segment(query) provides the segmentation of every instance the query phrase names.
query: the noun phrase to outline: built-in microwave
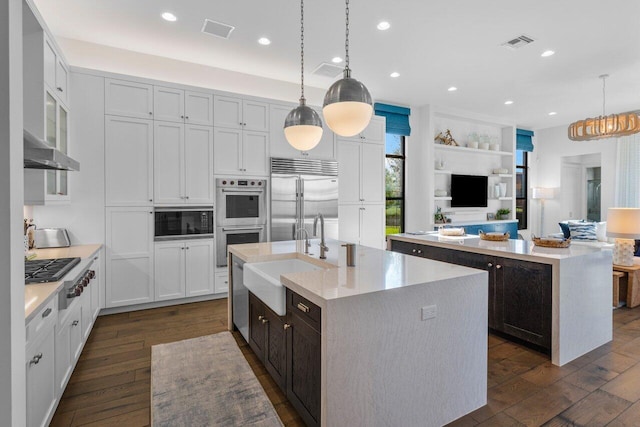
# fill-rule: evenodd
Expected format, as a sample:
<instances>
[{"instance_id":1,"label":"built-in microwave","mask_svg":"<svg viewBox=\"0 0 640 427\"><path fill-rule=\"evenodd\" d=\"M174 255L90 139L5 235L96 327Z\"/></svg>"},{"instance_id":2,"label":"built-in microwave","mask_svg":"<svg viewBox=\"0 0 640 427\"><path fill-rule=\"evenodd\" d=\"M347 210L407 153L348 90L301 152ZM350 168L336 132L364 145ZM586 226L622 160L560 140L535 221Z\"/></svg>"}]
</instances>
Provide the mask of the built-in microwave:
<instances>
[{"instance_id":1,"label":"built-in microwave","mask_svg":"<svg viewBox=\"0 0 640 427\"><path fill-rule=\"evenodd\" d=\"M215 229L213 219L214 213L213 208L193 207L194 208L174 207L169 207L165 208L156 208L154 213L155 217L154 236L155 241L186 239L201 238L213 238Z\"/></svg>"},{"instance_id":2,"label":"built-in microwave","mask_svg":"<svg viewBox=\"0 0 640 427\"><path fill-rule=\"evenodd\" d=\"M267 223L266 202L266 180L256 179L216 178L216 223L218 227L229 226L248 226L263 225Z\"/></svg>"}]
</instances>

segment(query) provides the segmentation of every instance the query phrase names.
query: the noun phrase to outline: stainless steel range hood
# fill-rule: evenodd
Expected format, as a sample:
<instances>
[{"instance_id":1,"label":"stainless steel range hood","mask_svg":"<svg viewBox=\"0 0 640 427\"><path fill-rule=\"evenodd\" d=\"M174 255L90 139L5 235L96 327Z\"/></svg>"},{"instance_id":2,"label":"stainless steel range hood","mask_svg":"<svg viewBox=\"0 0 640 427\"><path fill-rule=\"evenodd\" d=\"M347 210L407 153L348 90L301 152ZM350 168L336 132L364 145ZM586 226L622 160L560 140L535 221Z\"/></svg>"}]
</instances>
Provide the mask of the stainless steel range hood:
<instances>
[{"instance_id":1,"label":"stainless steel range hood","mask_svg":"<svg viewBox=\"0 0 640 427\"><path fill-rule=\"evenodd\" d=\"M57 170L76 171L80 170L80 163L58 150L48 145L48 144L36 137L26 130L24 130L24 168L31 169L40 169Z\"/></svg>"}]
</instances>

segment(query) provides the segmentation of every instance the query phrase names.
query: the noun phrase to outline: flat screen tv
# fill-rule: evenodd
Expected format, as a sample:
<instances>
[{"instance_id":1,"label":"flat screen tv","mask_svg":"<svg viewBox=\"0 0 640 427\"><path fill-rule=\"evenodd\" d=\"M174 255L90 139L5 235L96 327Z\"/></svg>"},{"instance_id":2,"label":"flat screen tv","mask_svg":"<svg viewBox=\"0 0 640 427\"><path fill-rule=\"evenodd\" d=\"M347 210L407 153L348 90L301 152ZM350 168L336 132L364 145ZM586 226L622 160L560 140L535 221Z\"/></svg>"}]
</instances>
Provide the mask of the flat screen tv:
<instances>
[{"instance_id":1,"label":"flat screen tv","mask_svg":"<svg viewBox=\"0 0 640 427\"><path fill-rule=\"evenodd\" d=\"M474 207L487 207L487 200L488 180L488 176L463 175L451 174L451 208Z\"/></svg>"}]
</instances>

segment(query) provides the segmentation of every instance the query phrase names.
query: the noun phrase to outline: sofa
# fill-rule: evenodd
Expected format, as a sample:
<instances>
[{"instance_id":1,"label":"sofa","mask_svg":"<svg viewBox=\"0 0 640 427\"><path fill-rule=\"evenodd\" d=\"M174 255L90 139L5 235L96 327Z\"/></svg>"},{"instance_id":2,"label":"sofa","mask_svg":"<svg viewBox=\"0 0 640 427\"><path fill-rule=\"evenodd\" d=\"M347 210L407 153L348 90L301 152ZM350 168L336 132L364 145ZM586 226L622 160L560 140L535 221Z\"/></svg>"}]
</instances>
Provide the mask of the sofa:
<instances>
[{"instance_id":1,"label":"sofa","mask_svg":"<svg viewBox=\"0 0 640 427\"><path fill-rule=\"evenodd\" d=\"M561 232L553 234L555 237L566 238L571 238L572 245L577 245L586 246L603 249L612 249L614 245L614 239L608 238L606 234L606 222L592 222L584 220L565 220L558 223Z\"/></svg>"}]
</instances>

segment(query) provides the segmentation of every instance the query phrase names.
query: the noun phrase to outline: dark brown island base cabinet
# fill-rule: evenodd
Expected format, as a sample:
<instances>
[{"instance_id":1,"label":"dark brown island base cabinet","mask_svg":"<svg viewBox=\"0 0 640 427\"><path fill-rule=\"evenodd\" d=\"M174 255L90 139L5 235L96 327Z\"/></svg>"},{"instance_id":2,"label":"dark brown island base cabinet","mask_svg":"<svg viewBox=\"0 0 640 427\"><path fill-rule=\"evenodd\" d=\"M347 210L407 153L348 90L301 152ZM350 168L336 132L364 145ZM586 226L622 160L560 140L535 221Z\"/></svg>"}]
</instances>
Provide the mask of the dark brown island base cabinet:
<instances>
[{"instance_id":1,"label":"dark brown island base cabinet","mask_svg":"<svg viewBox=\"0 0 640 427\"><path fill-rule=\"evenodd\" d=\"M285 317L280 317L255 296L249 292L249 345L278 385L286 394L289 400L308 426L320 426L320 407L321 339L320 328L321 312L320 308L292 291L287 290L287 313Z\"/></svg>"},{"instance_id":2,"label":"dark brown island base cabinet","mask_svg":"<svg viewBox=\"0 0 640 427\"><path fill-rule=\"evenodd\" d=\"M391 250L402 253L488 271L489 275L489 304L488 323L490 329L524 341L549 354L551 349L552 289L552 269L550 265L438 247L391 240Z\"/></svg>"}]
</instances>

